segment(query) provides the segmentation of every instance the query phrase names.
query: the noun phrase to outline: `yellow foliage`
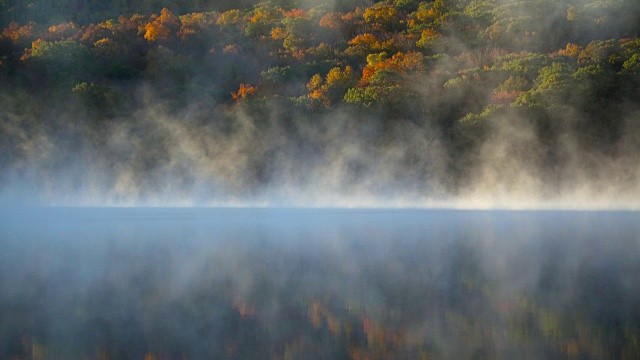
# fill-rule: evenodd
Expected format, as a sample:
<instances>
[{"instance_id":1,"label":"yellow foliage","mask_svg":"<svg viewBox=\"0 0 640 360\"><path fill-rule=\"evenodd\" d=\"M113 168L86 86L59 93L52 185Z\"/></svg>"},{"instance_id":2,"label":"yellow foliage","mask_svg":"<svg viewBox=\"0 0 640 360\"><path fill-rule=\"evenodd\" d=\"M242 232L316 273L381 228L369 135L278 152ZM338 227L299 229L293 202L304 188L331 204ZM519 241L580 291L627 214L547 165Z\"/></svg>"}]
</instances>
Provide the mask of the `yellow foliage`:
<instances>
[{"instance_id":1,"label":"yellow foliage","mask_svg":"<svg viewBox=\"0 0 640 360\"><path fill-rule=\"evenodd\" d=\"M353 76L352 69L350 66L346 66L344 70L341 70L338 66L330 70L326 77L325 86L331 87L334 86L343 86L348 84L352 80Z\"/></svg>"},{"instance_id":2,"label":"yellow foliage","mask_svg":"<svg viewBox=\"0 0 640 360\"><path fill-rule=\"evenodd\" d=\"M277 13L271 9L267 7L260 7L255 9L253 15L249 21L254 23L263 24L269 24L276 20Z\"/></svg>"},{"instance_id":3,"label":"yellow foliage","mask_svg":"<svg viewBox=\"0 0 640 360\"><path fill-rule=\"evenodd\" d=\"M371 66L375 66L379 63L387 59L387 53L385 52L380 52L382 53L370 54L368 55L366 61L367 61L367 65Z\"/></svg>"},{"instance_id":4,"label":"yellow foliage","mask_svg":"<svg viewBox=\"0 0 640 360\"><path fill-rule=\"evenodd\" d=\"M271 37L276 40L281 40L286 38L288 34L287 33L284 29L280 27L275 27L277 28L272 29L271 33Z\"/></svg>"},{"instance_id":5,"label":"yellow foliage","mask_svg":"<svg viewBox=\"0 0 640 360\"><path fill-rule=\"evenodd\" d=\"M310 80L306 86L309 91L313 91L314 90L319 89L323 82L323 81L322 77L318 74L315 74Z\"/></svg>"},{"instance_id":6,"label":"yellow foliage","mask_svg":"<svg viewBox=\"0 0 640 360\"><path fill-rule=\"evenodd\" d=\"M242 15L238 9L233 9L222 13L216 22L216 24L222 27L226 27L232 25L236 25L242 23L243 19Z\"/></svg>"},{"instance_id":7,"label":"yellow foliage","mask_svg":"<svg viewBox=\"0 0 640 360\"><path fill-rule=\"evenodd\" d=\"M382 26L386 26L394 24L397 22L397 11L395 7L391 6L375 6L366 9L363 15L364 20L368 23L375 24Z\"/></svg>"}]
</instances>

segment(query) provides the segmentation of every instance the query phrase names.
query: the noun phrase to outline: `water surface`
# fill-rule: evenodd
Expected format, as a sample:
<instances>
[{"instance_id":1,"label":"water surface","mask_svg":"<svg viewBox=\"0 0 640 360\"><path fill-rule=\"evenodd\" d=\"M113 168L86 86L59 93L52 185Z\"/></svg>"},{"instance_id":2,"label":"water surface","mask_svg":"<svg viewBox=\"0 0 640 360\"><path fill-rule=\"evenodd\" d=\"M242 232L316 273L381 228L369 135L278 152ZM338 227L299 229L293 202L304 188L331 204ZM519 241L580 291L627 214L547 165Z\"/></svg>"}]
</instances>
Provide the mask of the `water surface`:
<instances>
[{"instance_id":1,"label":"water surface","mask_svg":"<svg viewBox=\"0 0 640 360\"><path fill-rule=\"evenodd\" d=\"M231 359L468 358L638 358L640 354L640 213L618 212L286 209L100 208L1 209L0 232L0 358L37 359L179 359L227 358Z\"/></svg>"}]
</instances>

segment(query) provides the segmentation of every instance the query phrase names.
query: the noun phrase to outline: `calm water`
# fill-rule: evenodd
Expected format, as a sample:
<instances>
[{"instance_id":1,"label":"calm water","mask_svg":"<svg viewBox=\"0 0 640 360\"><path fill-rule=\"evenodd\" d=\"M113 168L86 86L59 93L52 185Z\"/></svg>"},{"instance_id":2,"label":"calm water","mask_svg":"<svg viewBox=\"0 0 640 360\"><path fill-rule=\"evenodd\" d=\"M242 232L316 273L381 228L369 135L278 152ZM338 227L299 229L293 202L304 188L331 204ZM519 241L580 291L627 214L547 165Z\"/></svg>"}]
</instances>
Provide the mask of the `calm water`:
<instances>
[{"instance_id":1,"label":"calm water","mask_svg":"<svg viewBox=\"0 0 640 360\"><path fill-rule=\"evenodd\" d=\"M0 209L0 359L382 359L557 358L598 359L640 359L640 212L542 212L403 210L171 209L47 209Z\"/></svg>"}]
</instances>

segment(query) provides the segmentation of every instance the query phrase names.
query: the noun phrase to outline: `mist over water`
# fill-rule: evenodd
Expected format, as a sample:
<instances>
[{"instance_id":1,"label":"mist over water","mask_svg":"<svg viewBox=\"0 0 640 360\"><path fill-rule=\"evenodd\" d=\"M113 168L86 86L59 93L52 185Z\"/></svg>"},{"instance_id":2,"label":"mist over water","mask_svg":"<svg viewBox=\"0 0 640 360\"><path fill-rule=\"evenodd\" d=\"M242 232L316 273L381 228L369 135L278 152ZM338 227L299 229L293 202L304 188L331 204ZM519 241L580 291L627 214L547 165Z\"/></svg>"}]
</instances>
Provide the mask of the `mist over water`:
<instances>
[{"instance_id":1,"label":"mist over water","mask_svg":"<svg viewBox=\"0 0 640 360\"><path fill-rule=\"evenodd\" d=\"M527 354L528 358L633 358L639 354L640 294L636 276L640 270L640 222L636 212L396 210L130 208L35 208L4 210L0 222L0 358L157 358L352 358L360 356L372 358L507 358Z\"/></svg>"}]
</instances>

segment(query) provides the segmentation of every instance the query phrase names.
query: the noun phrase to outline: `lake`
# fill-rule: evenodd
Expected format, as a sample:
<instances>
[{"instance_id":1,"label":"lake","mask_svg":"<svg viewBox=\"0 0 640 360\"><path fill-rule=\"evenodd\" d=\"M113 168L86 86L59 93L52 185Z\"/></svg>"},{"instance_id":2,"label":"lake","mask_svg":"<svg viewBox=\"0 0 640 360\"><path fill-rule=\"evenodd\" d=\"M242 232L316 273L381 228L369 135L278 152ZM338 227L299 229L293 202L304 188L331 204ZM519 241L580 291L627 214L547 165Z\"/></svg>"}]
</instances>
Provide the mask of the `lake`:
<instances>
[{"instance_id":1,"label":"lake","mask_svg":"<svg viewBox=\"0 0 640 360\"><path fill-rule=\"evenodd\" d=\"M596 358L637 359L640 355L640 213L619 211L489 211L394 209L99 208L50 208L0 208L0 359L375 359Z\"/></svg>"}]
</instances>

